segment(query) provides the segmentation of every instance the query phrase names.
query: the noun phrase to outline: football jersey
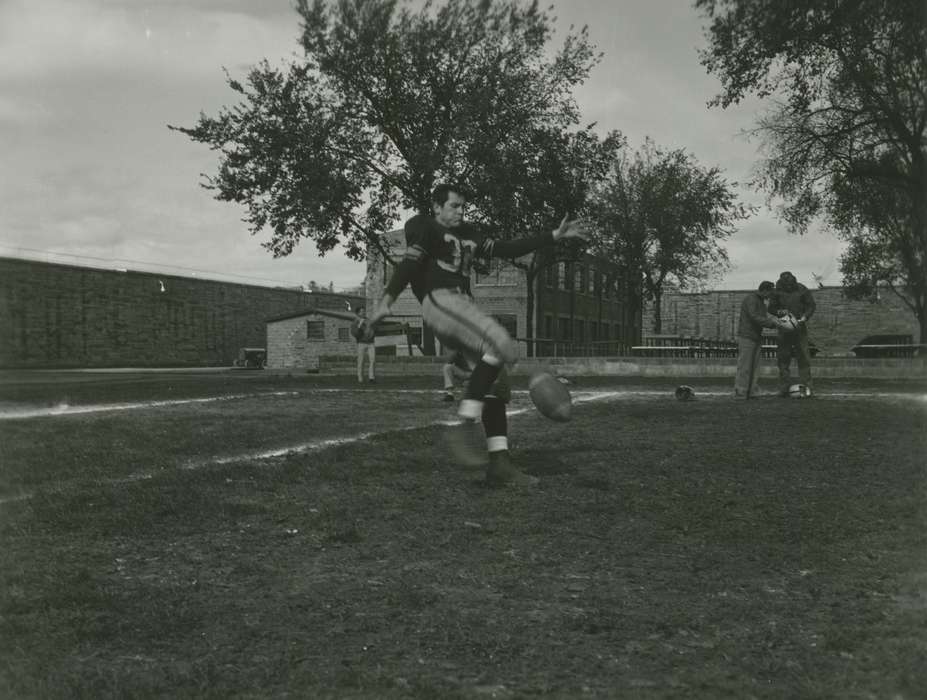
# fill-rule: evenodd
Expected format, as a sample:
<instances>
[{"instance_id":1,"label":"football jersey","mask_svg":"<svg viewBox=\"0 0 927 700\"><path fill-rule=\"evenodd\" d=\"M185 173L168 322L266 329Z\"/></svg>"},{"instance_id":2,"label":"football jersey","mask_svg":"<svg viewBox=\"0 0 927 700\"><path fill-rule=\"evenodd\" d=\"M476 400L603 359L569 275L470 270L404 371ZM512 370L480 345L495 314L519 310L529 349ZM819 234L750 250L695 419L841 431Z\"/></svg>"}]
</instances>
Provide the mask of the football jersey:
<instances>
[{"instance_id":1,"label":"football jersey","mask_svg":"<svg viewBox=\"0 0 927 700\"><path fill-rule=\"evenodd\" d=\"M396 299L407 284L411 284L414 296L421 302L429 291L436 289L456 289L463 292L469 292L471 272L474 260L487 260L496 255L515 257L525 254L554 240L551 234L514 241L496 241L493 237L483 234L476 226L465 222L454 228L445 227L431 216L417 215L406 222L404 229L407 247L405 254L385 290Z\"/></svg>"}]
</instances>

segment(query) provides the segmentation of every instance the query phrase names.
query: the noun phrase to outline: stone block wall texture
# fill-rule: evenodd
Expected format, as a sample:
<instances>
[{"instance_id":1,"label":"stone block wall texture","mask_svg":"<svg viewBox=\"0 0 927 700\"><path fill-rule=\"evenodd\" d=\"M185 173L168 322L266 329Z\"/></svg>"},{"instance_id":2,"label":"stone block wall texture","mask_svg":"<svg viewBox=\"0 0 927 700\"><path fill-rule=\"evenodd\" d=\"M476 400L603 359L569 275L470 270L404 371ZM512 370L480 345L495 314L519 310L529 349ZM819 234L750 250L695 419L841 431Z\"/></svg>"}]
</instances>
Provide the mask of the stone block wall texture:
<instances>
[{"instance_id":1,"label":"stone block wall texture","mask_svg":"<svg viewBox=\"0 0 927 700\"><path fill-rule=\"evenodd\" d=\"M319 367L319 357L323 355L340 356L356 356L357 348L356 341L348 335L349 340L341 340L339 329L349 329L352 321L339 319L323 315L310 313L267 323L267 369L291 369L306 368L311 369ZM322 339L308 339L307 325L309 321L322 323L324 330Z\"/></svg>"},{"instance_id":2,"label":"stone block wall texture","mask_svg":"<svg viewBox=\"0 0 927 700\"><path fill-rule=\"evenodd\" d=\"M266 347L266 319L313 307L345 310L347 303L361 303L361 296L327 294L132 271L124 272L0 257L0 368L47 368L232 366L241 347Z\"/></svg>"},{"instance_id":3,"label":"stone block wall texture","mask_svg":"<svg viewBox=\"0 0 927 700\"><path fill-rule=\"evenodd\" d=\"M877 300L848 300L839 286L812 290L816 305L816 312L808 324L810 338L820 348L822 353L834 356L852 356L851 348L867 335L882 334L898 334L911 335L915 343L919 335L918 323L913 314L894 293L887 289L880 290ZM749 290L732 290L701 293L670 292L663 297L662 310L662 333L717 339L735 339L741 301ZM643 333L652 333L654 312L652 302L645 305Z\"/></svg>"}]
</instances>

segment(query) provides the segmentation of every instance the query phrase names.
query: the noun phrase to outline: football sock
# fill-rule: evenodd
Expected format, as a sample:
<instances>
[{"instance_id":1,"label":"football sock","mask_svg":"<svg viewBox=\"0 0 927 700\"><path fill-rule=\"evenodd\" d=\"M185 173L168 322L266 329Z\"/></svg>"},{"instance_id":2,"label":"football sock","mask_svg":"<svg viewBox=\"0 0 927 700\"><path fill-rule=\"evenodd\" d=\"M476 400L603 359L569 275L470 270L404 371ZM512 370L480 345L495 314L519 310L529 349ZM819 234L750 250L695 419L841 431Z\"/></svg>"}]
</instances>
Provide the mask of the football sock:
<instances>
[{"instance_id":1,"label":"football sock","mask_svg":"<svg viewBox=\"0 0 927 700\"><path fill-rule=\"evenodd\" d=\"M458 410L458 415L465 420L471 421L475 421L483 414L483 402L478 400L470 399L463 399L460 403Z\"/></svg>"},{"instance_id":2,"label":"football sock","mask_svg":"<svg viewBox=\"0 0 927 700\"><path fill-rule=\"evenodd\" d=\"M486 355L477 363L470 376L465 393L465 398L480 401L489 391L501 372L502 364L496 358Z\"/></svg>"},{"instance_id":3,"label":"football sock","mask_svg":"<svg viewBox=\"0 0 927 700\"><path fill-rule=\"evenodd\" d=\"M495 397L487 397L483 405L482 420L487 440L487 447L489 452L504 450L508 449L507 434L507 420L505 402Z\"/></svg>"}]
</instances>

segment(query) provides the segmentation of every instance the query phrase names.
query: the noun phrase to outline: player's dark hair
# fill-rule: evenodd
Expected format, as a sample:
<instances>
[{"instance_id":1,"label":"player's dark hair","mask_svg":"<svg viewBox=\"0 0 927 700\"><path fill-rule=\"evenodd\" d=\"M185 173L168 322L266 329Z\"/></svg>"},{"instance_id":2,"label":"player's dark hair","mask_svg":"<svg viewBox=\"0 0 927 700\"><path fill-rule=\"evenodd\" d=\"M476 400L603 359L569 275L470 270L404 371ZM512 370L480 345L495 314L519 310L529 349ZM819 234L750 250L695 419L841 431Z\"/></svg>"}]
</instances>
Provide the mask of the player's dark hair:
<instances>
[{"instance_id":1,"label":"player's dark hair","mask_svg":"<svg viewBox=\"0 0 927 700\"><path fill-rule=\"evenodd\" d=\"M442 207L446 202L451 192L456 193L467 199L468 195L467 190L461 185L453 183L442 183L435 186L431 194L431 199L432 203Z\"/></svg>"},{"instance_id":2,"label":"player's dark hair","mask_svg":"<svg viewBox=\"0 0 927 700\"><path fill-rule=\"evenodd\" d=\"M355 307L355 313L358 314L365 310L365 307L362 305Z\"/></svg>"},{"instance_id":3,"label":"player's dark hair","mask_svg":"<svg viewBox=\"0 0 927 700\"><path fill-rule=\"evenodd\" d=\"M764 281L759 284L758 291L761 292L770 291L775 289L775 284L770 281Z\"/></svg>"}]
</instances>

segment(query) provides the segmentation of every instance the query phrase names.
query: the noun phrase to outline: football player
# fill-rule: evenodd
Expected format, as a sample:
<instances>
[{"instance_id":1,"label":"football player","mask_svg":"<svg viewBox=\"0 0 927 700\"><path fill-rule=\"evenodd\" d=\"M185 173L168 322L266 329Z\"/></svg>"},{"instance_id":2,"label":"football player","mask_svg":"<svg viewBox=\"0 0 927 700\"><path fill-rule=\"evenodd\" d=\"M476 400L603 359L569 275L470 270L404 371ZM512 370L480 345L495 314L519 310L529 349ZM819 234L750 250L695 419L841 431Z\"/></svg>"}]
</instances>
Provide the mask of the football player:
<instances>
[{"instance_id":1,"label":"football player","mask_svg":"<svg viewBox=\"0 0 927 700\"><path fill-rule=\"evenodd\" d=\"M475 259L488 260L494 257L513 259L563 239L578 238L586 241L586 226L582 221L565 218L554 231L518 240L498 240L464 220L466 197L463 187L441 183L433 189L431 200L432 216L416 215L405 223L406 252L394 272L376 309L368 318L373 327L389 314L392 305L408 284L422 306L423 319L445 347L462 352L473 368L458 409L460 423L449 430L448 439L453 454L462 465L473 466L487 464L487 480L491 485L536 483L536 479L516 470L509 457L505 405L510 395L504 368L517 360L517 346L504 327L478 307L469 293L471 267ZM485 429L485 441L481 433L479 420Z\"/></svg>"},{"instance_id":2,"label":"football player","mask_svg":"<svg viewBox=\"0 0 927 700\"><path fill-rule=\"evenodd\" d=\"M789 270L781 273L770 301L769 312L778 315L785 312L791 313L798 321L798 328L794 331L787 331L780 327L777 336L777 364L779 372L779 396L788 397L791 384L790 368L792 357L796 359L800 382L811 390L812 384L808 329L806 324L815 312L816 304L810 290L798 281Z\"/></svg>"}]
</instances>

